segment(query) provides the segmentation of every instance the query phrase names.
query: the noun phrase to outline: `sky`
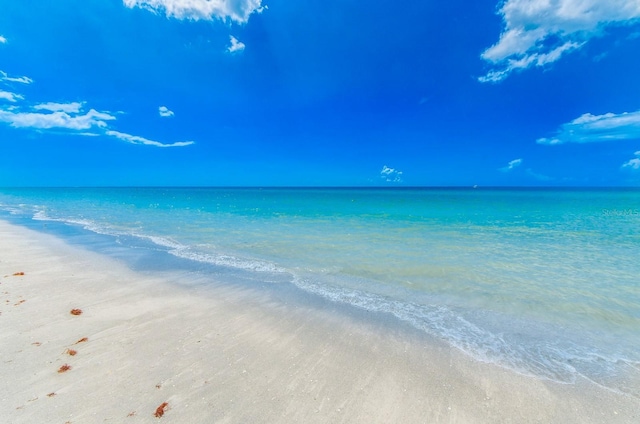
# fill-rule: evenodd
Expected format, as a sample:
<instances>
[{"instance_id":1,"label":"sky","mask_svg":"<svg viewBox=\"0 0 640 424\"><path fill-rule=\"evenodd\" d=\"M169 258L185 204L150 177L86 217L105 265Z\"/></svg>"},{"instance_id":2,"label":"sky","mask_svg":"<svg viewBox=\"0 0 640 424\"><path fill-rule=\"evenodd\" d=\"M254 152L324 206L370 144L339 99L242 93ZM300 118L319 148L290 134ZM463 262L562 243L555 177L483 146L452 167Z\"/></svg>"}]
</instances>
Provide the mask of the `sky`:
<instances>
[{"instance_id":1,"label":"sky","mask_svg":"<svg viewBox=\"0 0 640 424\"><path fill-rule=\"evenodd\" d=\"M363 2L354 0L88 0L30 1L0 0L0 186L629 186L640 187L640 0L424 0Z\"/></svg>"}]
</instances>

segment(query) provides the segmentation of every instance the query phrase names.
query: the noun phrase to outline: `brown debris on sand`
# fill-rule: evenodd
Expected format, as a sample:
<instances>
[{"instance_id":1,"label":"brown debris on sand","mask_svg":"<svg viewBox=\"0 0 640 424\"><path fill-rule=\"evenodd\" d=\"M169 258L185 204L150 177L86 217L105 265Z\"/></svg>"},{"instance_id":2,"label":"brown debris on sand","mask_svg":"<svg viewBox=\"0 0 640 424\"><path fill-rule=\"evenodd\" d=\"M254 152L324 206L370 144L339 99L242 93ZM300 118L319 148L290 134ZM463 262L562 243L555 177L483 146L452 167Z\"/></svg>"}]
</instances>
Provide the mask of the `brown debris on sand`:
<instances>
[{"instance_id":1,"label":"brown debris on sand","mask_svg":"<svg viewBox=\"0 0 640 424\"><path fill-rule=\"evenodd\" d=\"M73 344L77 344L81 343L89 341L88 340L88 338L86 337L84 337L80 339L75 343Z\"/></svg>"},{"instance_id":2,"label":"brown debris on sand","mask_svg":"<svg viewBox=\"0 0 640 424\"><path fill-rule=\"evenodd\" d=\"M48 393L47 396L48 397L52 397L56 396L56 393L54 392L50 392L52 393Z\"/></svg>"},{"instance_id":3,"label":"brown debris on sand","mask_svg":"<svg viewBox=\"0 0 640 424\"><path fill-rule=\"evenodd\" d=\"M69 366L71 365L65 364L58 369L58 373L63 373L71 369L73 367Z\"/></svg>"},{"instance_id":4,"label":"brown debris on sand","mask_svg":"<svg viewBox=\"0 0 640 424\"><path fill-rule=\"evenodd\" d=\"M71 356L75 356L77 353L77 351L73 349L68 349L64 352Z\"/></svg>"},{"instance_id":5,"label":"brown debris on sand","mask_svg":"<svg viewBox=\"0 0 640 424\"><path fill-rule=\"evenodd\" d=\"M14 276L23 276L26 274L23 272L17 272L12 275Z\"/></svg>"},{"instance_id":6,"label":"brown debris on sand","mask_svg":"<svg viewBox=\"0 0 640 424\"><path fill-rule=\"evenodd\" d=\"M162 417L163 416L168 405L168 403L167 402L163 402L156 410L154 416L158 418Z\"/></svg>"},{"instance_id":7,"label":"brown debris on sand","mask_svg":"<svg viewBox=\"0 0 640 424\"><path fill-rule=\"evenodd\" d=\"M72 309L70 312L71 314L76 316L81 315L83 311L80 309Z\"/></svg>"}]
</instances>

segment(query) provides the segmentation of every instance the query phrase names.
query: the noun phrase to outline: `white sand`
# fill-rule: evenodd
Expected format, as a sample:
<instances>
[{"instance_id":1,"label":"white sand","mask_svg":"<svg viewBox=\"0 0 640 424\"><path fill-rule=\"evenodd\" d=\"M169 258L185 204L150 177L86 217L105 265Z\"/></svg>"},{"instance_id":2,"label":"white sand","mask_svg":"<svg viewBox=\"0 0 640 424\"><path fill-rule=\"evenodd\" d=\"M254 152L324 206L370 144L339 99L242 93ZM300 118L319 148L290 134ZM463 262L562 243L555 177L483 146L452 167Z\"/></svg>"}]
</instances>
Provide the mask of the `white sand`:
<instances>
[{"instance_id":1,"label":"white sand","mask_svg":"<svg viewBox=\"0 0 640 424\"><path fill-rule=\"evenodd\" d=\"M601 423L640 423L640 399L613 393L583 381L569 386L522 376L496 366L479 363L437 341L429 342L417 332L396 330L375 320L363 320L364 313L353 314L279 301L254 289L239 289L222 285L209 289L189 287L176 283L190 276L182 274L146 275L134 272L118 261L66 244L59 239L0 221L0 423L127 423L150 422L181 423L241 423L264 422L297 423ZM155 409L165 401L169 405L162 419L154 417ZM65 363L72 367L65 373L56 372ZM72 308L83 309L81 316L70 315ZM75 357L66 353L67 349L77 349ZM85 336L88 342L73 344Z\"/></svg>"}]
</instances>

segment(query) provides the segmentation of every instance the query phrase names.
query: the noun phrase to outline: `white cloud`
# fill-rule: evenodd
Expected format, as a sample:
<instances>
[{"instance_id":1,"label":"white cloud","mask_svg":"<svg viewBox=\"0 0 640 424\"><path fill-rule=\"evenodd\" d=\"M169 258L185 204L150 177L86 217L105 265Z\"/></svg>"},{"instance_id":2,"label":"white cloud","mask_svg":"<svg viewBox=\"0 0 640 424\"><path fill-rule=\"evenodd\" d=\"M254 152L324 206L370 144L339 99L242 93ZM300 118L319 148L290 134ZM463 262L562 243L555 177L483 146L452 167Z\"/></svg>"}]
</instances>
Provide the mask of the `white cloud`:
<instances>
[{"instance_id":1,"label":"white cloud","mask_svg":"<svg viewBox=\"0 0 640 424\"><path fill-rule=\"evenodd\" d=\"M523 163L523 159L519 158L513 160L508 163L506 167L500 168L500 171L504 172L508 172L518 167Z\"/></svg>"},{"instance_id":2,"label":"white cloud","mask_svg":"<svg viewBox=\"0 0 640 424\"><path fill-rule=\"evenodd\" d=\"M627 168L634 170L640 170L640 151L637 151L633 154L637 157L626 162L622 165L622 169Z\"/></svg>"},{"instance_id":3,"label":"white cloud","mask_svg":"<svg viewBox=\"0 0 640 424\"><path fill-rule=\"evenodd\" d=\"M602 115L594 115L587 113L568 123L563 124L552 138L541 138L537 140L538 144L554 145L566 143L579 143L600 142L622 140L640 139L640 111L617 114L609 113Z\"/></svg>"},{"instance_id":4,"label":"white cloud","mask_svg":"<svg viewBox=\"0 0 640 424\"><path fill-rule=\"evenodd\" d=\"M7 43L7 39L3 36L0 35L0 44L2 44Z\"/></svg>"},{"instance_id":5,"label":"white cloud","mask_svg":"<svg viewBox=\"0 0 640 424\"><path fill-rule=\"evenodd\" d=\"M241 42L233 36L230 36L230 40L231 44L226 50L230 53L240 52L244 50L245 48L245 44Z\"/></svg>"},{"instance_id":6,"label":"white cloud","mask_svg":"<svg viewBox=\"0 0 640 424\"><path fill-rule=\"evenodd\" d=\"M6 110L0 110L0 122L5 122L16 128L29 128L42 129L61 128L75 130L86 130L94 127L103 128L107 127L106 121L117 119L114 116L92 109L84 114L73 114L73 116L63 111L57 111L50 113L22 112L18 112Z\"/></svg>"},{"instance_id":7,"label":"white cloud","mask_svg":"<svg viewBox=\"0 0 640 424\"><path fill-rule=\"evenodd\" d=\"M0 90L0 99L2 99L6 100L10 102L15 102L24 98L23 96L11 92Z\"/></svg>"},{"instance_id":8,"label":"white cloud","mask_svg":"<svg viewBox=\"0 0 640 424\"><path fill-rule=\"evenodd\" d=\"M177 142L169 144L166 144L141 137L128 134L116 131L107 131L106 135L114 137L132 144L137 144L148 145L158 147L182 147L194 144L194 142L192 141Z\"/></svg>"},{"instance_id":9,"label":"white cloud","mask_svg":"<svg viewBox=\"0 0 640 424\"><path fill-rule=\"evenodd\" d=\"M385 165L384 165L380 173L381 178L387 182L402 182L402 178L403 172L389 167Z\"/></svg>"},{"instance_id":10,"label":"white cloud","mask_svg":"<svg viewBox=\"0 0 640 424\"><path fill-rule=\"evenodd\" d=\"M25 76L19 77L11 77L5 72L4 71L0 71L0 81L4 81L21 83L24 84L30 84L34 81L30 78Z\"/></svg>"},{"instance_id":11,"label":"white cloud","mask_svg":"<svg viewBox=\"0 0 640 424\"><path fill-rule=\"evenodd\" d=\"M6 123L15 128L29 128L38 130L59 129L71 130L68 134L94 137L102 135L106 135L120 139L129 143L159 147L179 147L191 145L193 141L178 142L166 144L141 137L115 131L109 129L108 121L115 121L116 117L107 112L90 109L86 114L83 110L84 102L59 103L55 102L48 102L29 106L23 106L13 105L0 107L0 122ZM0 98L14 103L25 98L21 95L6 91L0 90ZM0 81L7 80L16 82L31 83L21 79L9 78L6 73L0 71ZM164 106L159 106L159 112L161 116L173 116L173 112Z\"/></svg>"},{"instance_id":12,"label":"white cloud","mask_svg":"<svg viewBox=\"0 0 640 424\"><path fill-rule=\"evenodd\" d=\"M483 52L481 56L484 60L497 67L478 79L482 82L497 82L502 80L515 70L544 65L557 61L566 53L580 48L591 39L603 35L606 27L635 24L640 22L640 0L505 0L498 12L504 20L504 29L498 42Z\"/></svg>"},{"instance_id":13,"label":"white cloud","mask_svg":"<svg viewBox=\"0 0 640 424\"><path fill-rule=\"evenodd\" d=\"M167 17L173 17L179 19L204 20L220 19L225 20L229 19L238 23L246 23L252 13L261 13L266 7L261 5L262 0L123 0L124 5L130 8L137 7L143 8L155 12L164 11Z\"/></svg>"},{"instance_id":14,"label":"white cloud","mask_svg":"<svg viewBox=\"0 0 640 424\"><path fill-rule=\"evenodd\" d=\"M79 102L63 103L48 102L48 103L39 104L33 107L33 109L40 110L47 110L53 112L61 112L72 113L76 114L80 112L82 108L83 104Z\"/></svg>"},{"instance_id":15,"label":"white cloud","mask_svg":"<svg viewBox=\"0 0 640 424\"><path fill-rule=\"evenodd\" d=\"M160 106L159 109L159 115L162 117L170 117L174 116L174 112L170 110L165 106Z\"/></svg>"}]
</instances>

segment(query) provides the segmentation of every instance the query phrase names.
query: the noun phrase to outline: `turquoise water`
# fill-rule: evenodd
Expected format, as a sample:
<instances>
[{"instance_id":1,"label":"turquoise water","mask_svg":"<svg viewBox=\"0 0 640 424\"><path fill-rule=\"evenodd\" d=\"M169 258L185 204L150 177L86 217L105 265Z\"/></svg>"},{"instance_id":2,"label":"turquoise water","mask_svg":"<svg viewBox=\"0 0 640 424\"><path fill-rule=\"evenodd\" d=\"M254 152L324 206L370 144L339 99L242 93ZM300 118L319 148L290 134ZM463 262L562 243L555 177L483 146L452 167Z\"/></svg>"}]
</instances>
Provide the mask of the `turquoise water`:
<instances>
[{"instance_id":1,"label":"turquoise water","mask_svg":"<svg viewBox=\"0 0 640 424\"><path fill-rule=\"evenodd\" d=\"M234 189L196 188L126 188L118 189L0 189L0 210L5 218L61 223L113 237L115 243L127 245L142 240L149 246L195 262L251 273L256 279L277 284L291 284L319 296L365 310L387 314L442 339L479 360L496 363L522 373L570 384L580 375L614 390L640 397L640 190L496 189Z\"/></svg>"}]
</instances>

